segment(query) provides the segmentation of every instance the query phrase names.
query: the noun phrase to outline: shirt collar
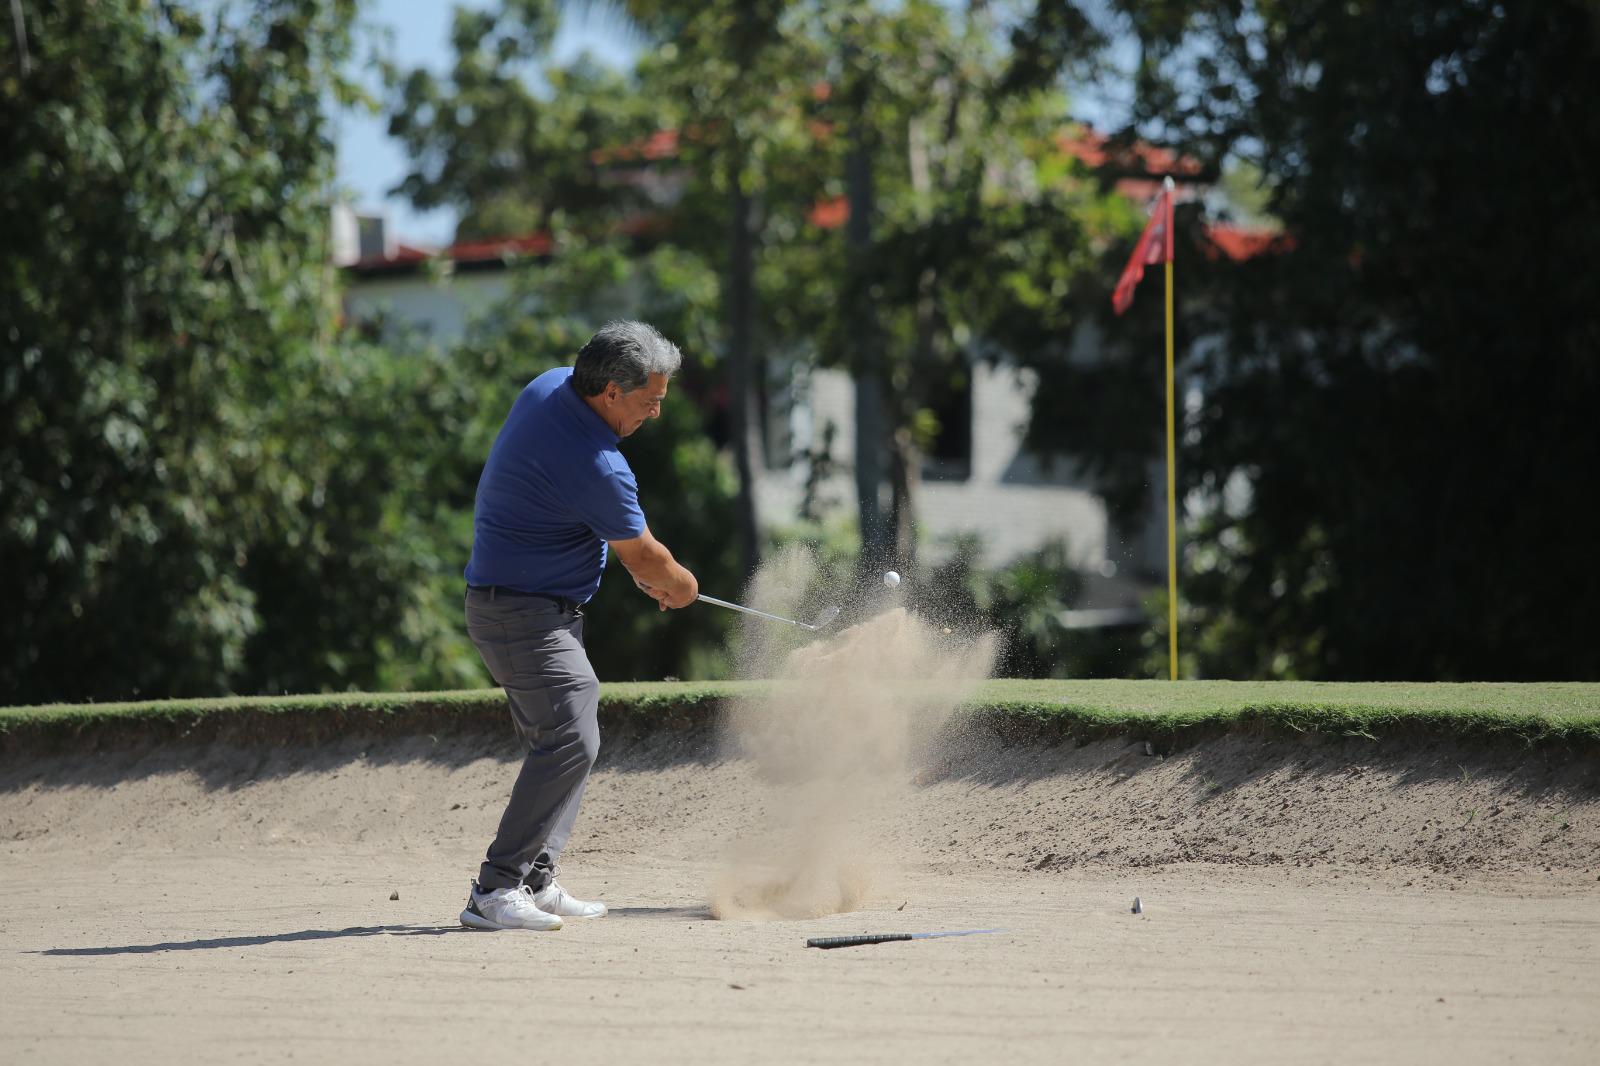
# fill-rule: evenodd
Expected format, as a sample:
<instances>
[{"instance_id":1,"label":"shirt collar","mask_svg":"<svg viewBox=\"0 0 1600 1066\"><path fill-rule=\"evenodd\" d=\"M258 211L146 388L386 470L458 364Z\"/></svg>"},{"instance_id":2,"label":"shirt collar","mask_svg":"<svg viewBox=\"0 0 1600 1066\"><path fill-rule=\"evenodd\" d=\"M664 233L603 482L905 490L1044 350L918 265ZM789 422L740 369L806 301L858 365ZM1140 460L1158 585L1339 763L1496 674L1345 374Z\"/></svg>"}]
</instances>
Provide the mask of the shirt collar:
<instances>
[{"instance_id":1,"label":"shirt collar","mask_svg":"<svg viewBox=\"0 0 1600 1066\"><path fill-rule=\"evenodd\" d=\"M598 441L607 444L616 444L621 438L585 400L577 391L574 377L569 373L567 379L557 390L562 402L573 411L576 418L586 431Z\"/></svg>"}]
</instances>

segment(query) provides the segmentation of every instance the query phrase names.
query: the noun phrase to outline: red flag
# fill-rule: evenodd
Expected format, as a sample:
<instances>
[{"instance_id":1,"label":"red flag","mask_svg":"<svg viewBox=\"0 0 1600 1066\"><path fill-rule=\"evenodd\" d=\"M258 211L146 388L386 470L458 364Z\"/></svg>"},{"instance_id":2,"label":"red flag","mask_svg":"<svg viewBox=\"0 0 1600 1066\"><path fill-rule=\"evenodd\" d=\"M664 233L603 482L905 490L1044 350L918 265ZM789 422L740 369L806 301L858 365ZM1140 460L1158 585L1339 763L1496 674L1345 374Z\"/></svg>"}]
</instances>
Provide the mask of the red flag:
<instances>
[{"instance_id":1,"label":"red flag","mask_svg":"<svg viewBox=\"0 0 1600 1066\"><path fill-rule=\"evenodd\" d=\"M1164 188L1117 284L1112 297L1114 312L1120 316L1132 303L1135 289L1143 277L1145 266L1173 261L1173 191L1169 181L1168 186Z\"/></svg>"}]
</instances>

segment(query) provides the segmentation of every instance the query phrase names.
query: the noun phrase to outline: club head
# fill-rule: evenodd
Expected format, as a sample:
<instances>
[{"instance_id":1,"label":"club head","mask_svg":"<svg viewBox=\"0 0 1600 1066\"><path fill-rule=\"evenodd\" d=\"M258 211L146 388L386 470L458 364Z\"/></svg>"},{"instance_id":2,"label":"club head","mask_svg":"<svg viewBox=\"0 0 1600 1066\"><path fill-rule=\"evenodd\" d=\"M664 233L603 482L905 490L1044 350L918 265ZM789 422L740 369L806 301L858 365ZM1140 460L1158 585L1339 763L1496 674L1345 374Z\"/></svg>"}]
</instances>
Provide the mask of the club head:
<instances>
[{"instance_id":1,"label":"club head","mask_svg":"<svg viewBox=\"0 0 1600 1066\"><path fill-rule=\"evenodd\" d=\"M841 612L839 606L829 606L820 612L815 622L807 628L813 631L819 630L827 626L838 617Z\"/></svg>"}]
</instances>

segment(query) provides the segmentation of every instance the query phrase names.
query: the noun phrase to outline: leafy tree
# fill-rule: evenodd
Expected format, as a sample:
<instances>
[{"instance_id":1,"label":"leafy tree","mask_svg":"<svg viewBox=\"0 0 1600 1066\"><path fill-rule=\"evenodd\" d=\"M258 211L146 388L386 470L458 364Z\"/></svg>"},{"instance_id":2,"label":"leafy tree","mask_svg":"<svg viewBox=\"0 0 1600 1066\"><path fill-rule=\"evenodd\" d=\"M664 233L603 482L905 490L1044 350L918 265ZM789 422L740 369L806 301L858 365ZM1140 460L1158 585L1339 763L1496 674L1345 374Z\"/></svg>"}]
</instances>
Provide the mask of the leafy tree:
<instances>
[{"instance_id":1,"label":"leafy tree","mask_svg":"<svg viewBox=\"0 0 1600 1066\"><path fill-rule=\"evenodd\" d=\"M671 156L658 164L683 181L652 237L696 252L720 275L729 436L742 487L738 526L747 570L754 556L753 392L764 371L757 350L849 368L857 380L856 455L860 525L871 567L894 555L906 566L916 543L914 502L922 451L939 428L930 408L948 380L968 374L977 328L1020 312L1060 325L1053 303L1093 259L1079 251L1086 234L1099 229L1101 190L1074 173L1058 141L1067 113L1053 76L1091 51L1088 42L1075 42L1068 58L1001 46L1003 23L979 3L955 11L931 0L902 4L641 3L618 5L647 40L634 81L677 137ZM521 111L591 105L543 100L520 82L551 24L526 20L529 4L509 3L495 16L458 16L458 69L481 69L485 52L510 58L496 80L467 83L459 73L449 93L412 92L427 76L409 75L396 102L396 129L431 129L428 159L451 160L459 180L432 186L468 209L506 197L555 203L489 163L490 159L610 158L622 131L597 122L576 142L549 137ZM814 225L813 211L843 195L850 210L844 231L829 233ZM1027 25L1049 24L1058 43L1078 24L1044 13ZM891 485L889 521L878 513L883 481ZM618 216L603 210L583 216L585 229ZM576 216L591 209L574 196L565 201ZM518 42L490 50L486 41Z\"/></svg>"},{"instance_id":2,"label":"leafy tree","mask_svg":"<svg viewBox=\"0 0 1600 1066\"><path fill-rule=\"evenodd\" d=\"M723 338L729 439L739 483L736 527L744 573L753 575L760 553L754 486L759 458L757 391L766 362L757 355L762 313L756 267L769 243L773 206L794 202L795 188L813 189L818 178L813 152L817 137L812 119L818 54L814 38L806 32L811 7L769 0L710 3L673 0L635 0L623 6L636 25L660 45L640 62L639 77L645 90L669 102L679 138L678 160L690 177L664 236L718 265L723 284Z\"/></svg>"},{"instance_id":3,"label":"leafy tree","mask_svg":"<svg viewBox=\"0 0 1600 1066\"><path fill-rule=\"evenodd\" d=\"M626 77L585 57L564 68L547 61L558 19L556 5L545 0L509 0L496 10L456 7L451 35L455 58L451 71L442 80L423 68L404 70L387 61L381 67L391 91L389 132L405 147L413 166L397 189L423 209L449 204L461 210L457 239L520 235L548 228L559 214L565 227L600 236L649 201L636 185L607 179L608 153L637 144L662 127L661 107Z\"/></svg>"},{"instance_id":4,"label":"leafy tree","mask_svg":"<svg viewBox=\"0 0 1600 1066\"><path fill-rule=\"evenodd\" d=\"M1089 57L1098 38L1041 6L1007 37L1003 15L985 4L953 5L929 2L888 5L840 5L836 31L842 40L839 105L853 133L847 163L852 218L836 315L824 328L826 352L856 368L859 494L865 554L909 566L917 542L915 501L923 454L940 428L933 408L937 394L966 377L974 360L1015 355L1017 343L1066 331L1073 322L1067 296L1096 261L1087 251L1111 230L1105 193L1074 166L1061 143L1070 123L1058 76ZM886 449L891 504L885 520L876 516L876 461L862 449ZM1036 42L1046 26L1062 51L1045 59Z\"/></svg>"},{"instance_id":5,"label":"leafy tree","mask_svg":"<svg viewBox=\"0 0 1600 1066\"><path fill-rule=\"evenodd\" d=\"M996 48L1002 23L984 5L817 3L781 5L643 3L624 5L661 42L668 59L641 66L642 83L661 86L699 131L682 150L697 176L670 236L681 241L723 229L705 220L731 214L733 233L728 252L730 361L737 366L743 336L755 333L762 348L849 369L856 380L855 465L862 565L875 569L892 557L907 566L917 541L914 502L923 449L939 428L930 406L947 381L968 374L975 326L1016 312L1018 271L993 272L973 256L1020 252L1048 286L1057 289L1092 260L1072 251L1100 194L1087 181L1073 182L1056 136L1065 122L1065 101L1050 77L1089 53L1088 42L1076 42L1066 58ZM841 232L824 233L813 222L814 209L842 195L849 216ZM739 286L751 257L758 263L754 298ZM696 189L729 190L728 202L696 199ZM886 479L893 500L886 520L878 500Z\"/></svg>"},{"instance_id":6,"label":"leafy tree","mask_svg":"<svg viewBox=\"0 0 1600 1066\"><path fill-rule=\"evenodd\" d=\"M0 382L0 702L371 686L393 661L423 658L439 637L418 604L442 517L419 503L439 474L433 458L457 408L444 367L396 359L338 333L326 234L332 155L324 104L353 98L343 76L355 3L270 0L204 14L182 4L67 3L24 6L27 68L10 20L0 20L0 206L8 225L0 253L0 315L7 351Z\"/></svg>"},{"instance_id":7,"label":"leafy tree","mask_svg":"<svg viewBox=\"0 0 1600 1066\"><path fill-rule=\"evenodd\" d=\"M493 11L457 11L453 43L458 57L449 80L441 86L428 72L391 70L391 131L402 137L417 166L400 187L421 207L451 202L464 211L460 236L532 231L558 224L569 234L602 241L625 229L643 233L650 244L666 239L707 258L725 278L724 329L712 342L725 356L727 431L740 484L735 526L746 572L757 560L752 457L751 278L753 271L753 157L745 148L753 130L771 131L749 108L771 90L771 65L756 65L782 5L623 5L641 31L660 34L667 43L645 62L646 71L620 76L584 58L566 69L548 61L558 4L509 0ZM710 214L703 210L707 192L717 200Z\"/></svg>"},{"instance_id":8,"label":"leafy tree","mask_svg":"<svg viewBox=\"0 0 1600 1066\"><path fill-rule=\"evenodd\" d=\"M1180 477L1205 502L1190 535L1185 588L1200 670L1211 675L1328 678L1531 679L1600 677L1591 637L1600 576L1592 564L1600 438L1592 426L1600 395L1600 332L1591 249L1600 234L1600 209L1584 161L1600 153L1600 15L1580 0L1525 5L1423 1L1281 4L1229 0L1183 0L1160 5L1123 5L1143 48L1137 128L1213 162L1240 157L1261 171L1269 209L1289 236L1268 255L1235 264L1209 253L1193 217L1180 217L1180 343L1187 352L1181 378L1199 392L1186 415ZM1094 369L1041 359L1056 417L1033 421L1038 444L1090 455L1123 500L1141 496L1144 461L1159 448L1159 345L1152 315L1103 327L1124 358Z\"/></svg>"}]
</instances>

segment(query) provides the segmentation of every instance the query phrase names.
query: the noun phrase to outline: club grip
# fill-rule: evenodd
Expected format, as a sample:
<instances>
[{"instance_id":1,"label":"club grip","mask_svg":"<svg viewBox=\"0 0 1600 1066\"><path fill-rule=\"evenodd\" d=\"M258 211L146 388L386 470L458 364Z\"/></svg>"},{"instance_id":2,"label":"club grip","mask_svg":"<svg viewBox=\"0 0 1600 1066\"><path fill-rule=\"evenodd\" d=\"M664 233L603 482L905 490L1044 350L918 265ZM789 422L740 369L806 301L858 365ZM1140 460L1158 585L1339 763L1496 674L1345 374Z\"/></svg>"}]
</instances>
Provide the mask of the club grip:
<instances>
[{"instance_id":1,"label":"club grip","mask_svg":"<svg viewBox=\"0 0 1600 1066\"><path fill-rule=\"evenodd\" d=\"M887 933L811 938L806 941L806 947L826 949L871 945L897 941L910 941L914 937L909 933Z\"/></svg>"}]
</instances>

